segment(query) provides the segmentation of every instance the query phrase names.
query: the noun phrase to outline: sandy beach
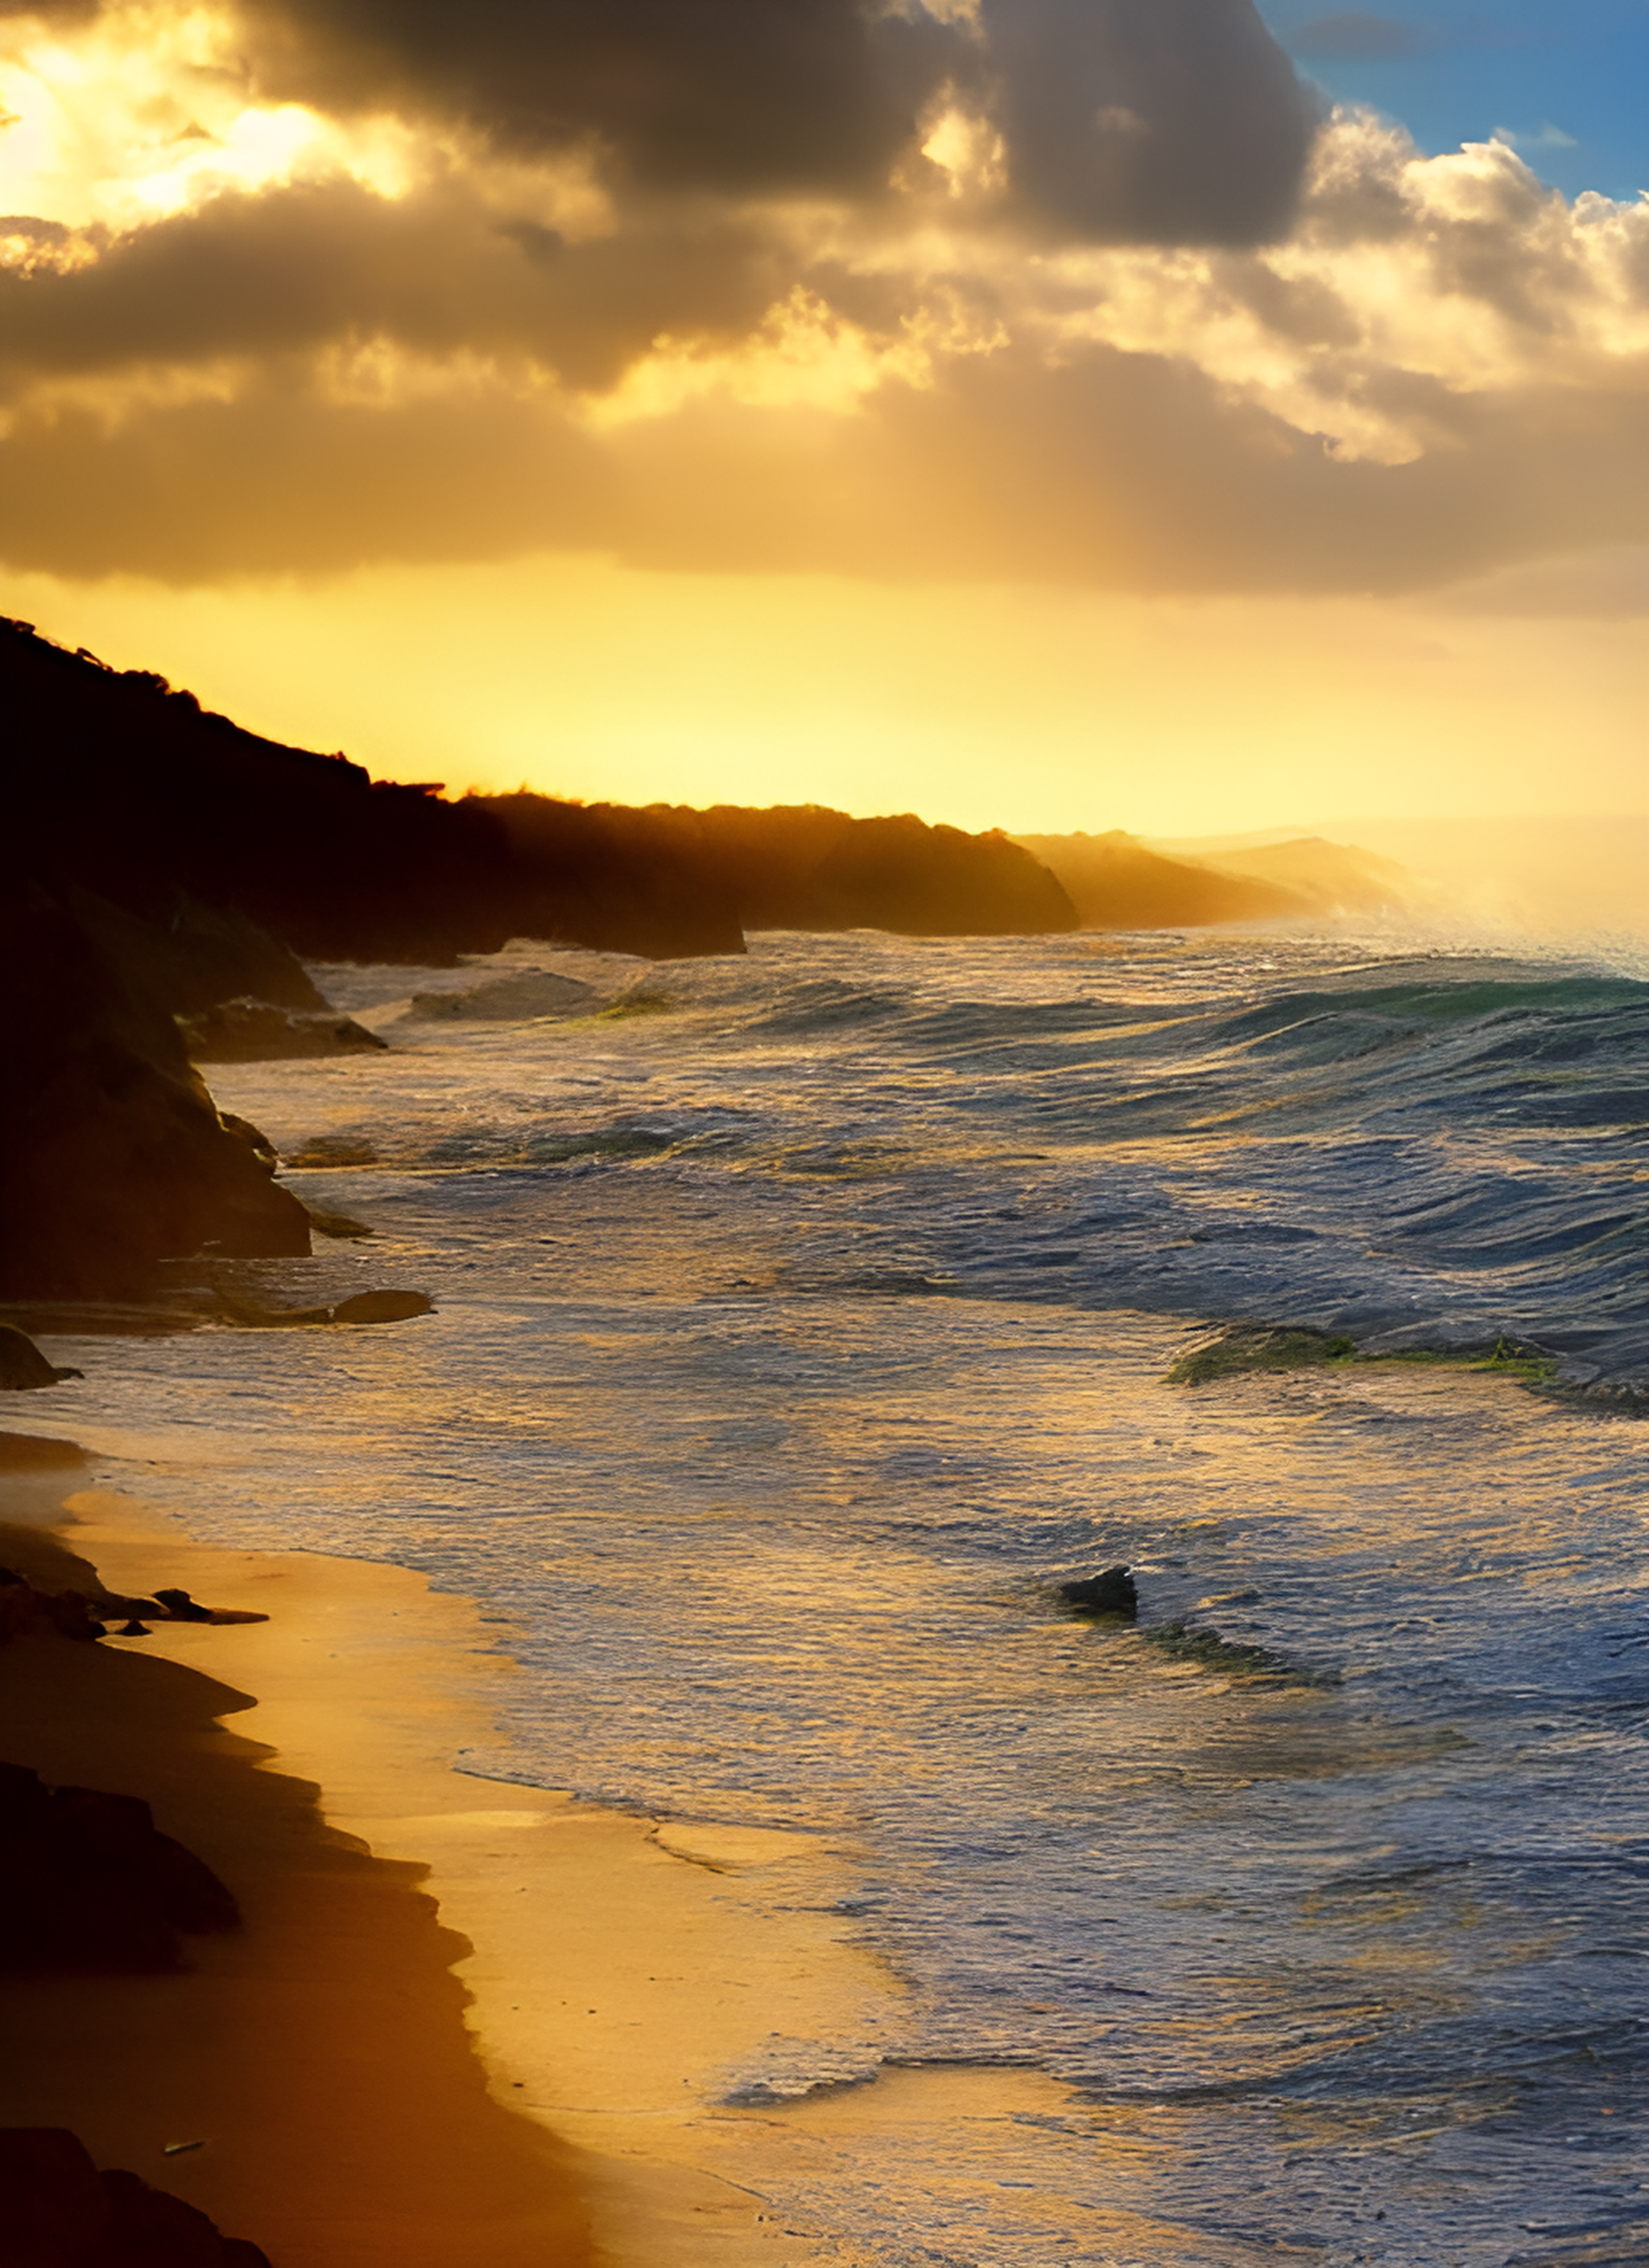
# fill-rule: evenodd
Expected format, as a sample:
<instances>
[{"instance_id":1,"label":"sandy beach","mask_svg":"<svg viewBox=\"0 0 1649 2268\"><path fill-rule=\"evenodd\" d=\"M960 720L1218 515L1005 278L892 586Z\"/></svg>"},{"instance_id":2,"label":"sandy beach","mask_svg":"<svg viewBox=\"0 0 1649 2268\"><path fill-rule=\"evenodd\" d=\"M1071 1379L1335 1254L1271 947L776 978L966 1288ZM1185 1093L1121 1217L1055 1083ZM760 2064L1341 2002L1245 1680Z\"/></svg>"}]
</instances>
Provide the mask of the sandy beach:
<instances>
[{"instance_id":1,"label":"sandy beach","mask_svg":"<svg viewBox=\"0 0 1649 2268\"><path fill-rule=\"evenodd\" d=\"M130 2168L264 2247L278 2268L541 2264L850 2260L853 2255L772 2213L749 2176L773 2138L774 2113L718 2102L717 2078L755 2038L827 2026L846 1997L893 1994L894 1984L843 1936L840 1858L807 1836L662 1825L453 1770L465 1746L490 1735L486 1695L515 1672L468 1601L435 1594L412 1572L310 1555L221 1552L188 1542L172 1518L132 1497L86 1487L67 1444L15 1440L6 1460L2 1557L41 1587L147 1591L164 1580L212 1603L266 1611L268 1623L229 1627L157 1623L150 1635L85 1645L30 1636L0 1652L7 1755L55 1784L81 1784L148 1799L158 1826L207 1859L240 1901L246 1926L227 1938L191 1940L185 1974L129 1978L26 1978L13 1987L0 2124L72 2126L100 2164Z\"/></svg>"}]
</instances>

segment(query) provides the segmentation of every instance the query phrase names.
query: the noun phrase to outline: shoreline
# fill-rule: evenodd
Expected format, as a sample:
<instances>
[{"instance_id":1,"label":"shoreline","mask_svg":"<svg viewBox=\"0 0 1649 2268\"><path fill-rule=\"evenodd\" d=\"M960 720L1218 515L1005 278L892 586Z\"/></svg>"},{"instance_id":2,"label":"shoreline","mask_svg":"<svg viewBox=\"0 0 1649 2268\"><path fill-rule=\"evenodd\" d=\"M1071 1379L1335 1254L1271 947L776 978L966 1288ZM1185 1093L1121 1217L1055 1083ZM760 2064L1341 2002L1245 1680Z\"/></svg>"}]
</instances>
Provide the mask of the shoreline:
<instances>
[{"instance_id":1,"label":"shoreline","mask_svg":"<svg viewBox=\"0 0 1649 2268\"><path fill-rule=\"evenodd\" d=\"M820 1837L631 1817L541 1788L467 1777L452 1761L468 1740L497 1745L486 1697L519 1671L471 1602L392 1565L196 1544L172 1513L97 1485L45 1436L0 1462L1 1556L63 1587L76 1581L72 1554L117 1592L177 1583L207 1603L267 1611L261 1624L154 1624L147 1638L26 1637L0 1650L8 1756L48 1780L136 1794L236 1893L247 1924L227 1939L191 1940L180 1975L18 1979L0 2124L70 2125L101 2165L123 2165L264 2248L277 2268L443 2268L470 2257L494 2268L696 2268L702 2262L852 2263L868 2257L776 2211L756 2185L777 2124L839 2128L839 2107L725 2102L729 2076L774 2035L831 2039L871 2007L892 2015L901 1992L837 1911L846 1861Z\"/></svg>"}]
</instances>

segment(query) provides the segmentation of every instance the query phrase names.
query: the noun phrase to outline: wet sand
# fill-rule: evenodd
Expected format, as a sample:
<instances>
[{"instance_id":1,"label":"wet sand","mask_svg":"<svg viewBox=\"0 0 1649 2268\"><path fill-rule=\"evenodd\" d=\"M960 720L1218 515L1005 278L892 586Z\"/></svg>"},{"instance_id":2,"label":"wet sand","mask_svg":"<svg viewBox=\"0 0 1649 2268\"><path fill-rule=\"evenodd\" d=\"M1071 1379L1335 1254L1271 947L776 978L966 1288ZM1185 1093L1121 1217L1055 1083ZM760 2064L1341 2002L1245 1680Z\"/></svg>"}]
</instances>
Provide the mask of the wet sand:
<instances>
[{"instance_id":1,"label":"wet sand","mask_svg":"<svg viewBox=\"0 0 1649 2268\"><path fill-rule=\"evenodd\" d=\"M0 1456L0 1558L50 1588L85 1584L88 1565L118 1592L178 1584L207 1603L268 1612L260 1625L154 1624L151 1636L84 1645L33 1637L0 1650L4 1753L48 1778L144 1796L161 1827L202 1855L240 1900L247 1926L226 1939L190 1939L187 1973L151 1978L26 1979L13 1988L0 2071L0 2123L73 2126L100 2164L129 2167L263 2246L278 2268L697 2268L702 2262L850 2263L862 2257L769 2205L760 2173L785 2121L787 2157L820 2107L749 2111L723 2102L728 2075L770 2036L835 2037L846 2012L896 2002L899 1992L830 1909L844 1889L846 1860L810 1837L658 1824L453 1770L466 1747L491 1746L499 1681L519 1675L470 1602L434 1593L411 1571L308 1555L221 1551L188 1542L171 1517L129 1497L83 1486L61 1446Z\"/></svg>"}]
</instances>

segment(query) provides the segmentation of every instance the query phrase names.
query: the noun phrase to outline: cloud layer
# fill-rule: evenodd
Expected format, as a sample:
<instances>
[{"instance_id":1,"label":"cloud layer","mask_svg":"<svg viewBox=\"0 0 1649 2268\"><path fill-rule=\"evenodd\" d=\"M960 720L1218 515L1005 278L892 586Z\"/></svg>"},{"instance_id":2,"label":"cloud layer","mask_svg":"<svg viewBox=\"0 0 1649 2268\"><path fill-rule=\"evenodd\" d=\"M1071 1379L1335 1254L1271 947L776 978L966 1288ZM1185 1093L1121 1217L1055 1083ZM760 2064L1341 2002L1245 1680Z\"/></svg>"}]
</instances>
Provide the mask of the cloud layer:
<instances>
[{"instance_id":1,"label":"cloud layer","mask_svg":"<svg viewBox=\"0 0 1649 2268\"><path fill-rule=\"evenodd\" d=\"M18 22L1 89L34 140L33 204L0 225L0 391L9 563L81 577L125 570L188 581L571 548L669 567L836 571L865 578L1062 580L1145 590L1405 589L1649 535L1649 206L1562 201L1500 143L1424 159L1398 130L1358 113L1322 121L1246 0L1000 0L868 15L837 0L490 0L466 11L380 0L291 0L223 18L76 15L46 33Z\"/></svg>"}]
</instances>

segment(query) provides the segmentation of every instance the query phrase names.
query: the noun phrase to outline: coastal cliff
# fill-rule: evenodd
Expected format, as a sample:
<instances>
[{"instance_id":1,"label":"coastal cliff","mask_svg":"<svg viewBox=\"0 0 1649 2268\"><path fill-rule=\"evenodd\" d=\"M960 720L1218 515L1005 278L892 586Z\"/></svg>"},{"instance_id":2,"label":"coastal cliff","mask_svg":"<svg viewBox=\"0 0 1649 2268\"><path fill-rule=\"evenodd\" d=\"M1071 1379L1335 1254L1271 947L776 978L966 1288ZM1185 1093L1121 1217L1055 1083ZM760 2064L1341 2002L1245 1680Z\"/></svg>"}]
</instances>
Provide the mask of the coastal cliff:
<instances>
[{"instance_id":1,"label":"coastal cliff","mask_svg":"<svg viewBox=\"0 0 1649 2268\"><path fill-rule=\"evenodd\" d=\"M0 1019L12 1095L0 1119L0 1299L111 1299L142 1293L159 1261L180 1256L284 1257L309 1252L308 1220L253 1130L220 1118L195 1064L376 1047L381 1042L331 1010L299 959L450 965L520 936L659 959L743 953L745 925L828 929L874 925L916 934L1007 933L1074 927L1075 910L1052 874L1001 835L973 836L909 817L863 821L819 808L706 812L593 806L529 794L447 800L438 787L377 781L349 759L284 746L247 731L149 671L121 671L0 618L0 696L7 709L9 836L0 857Z\"/></svg>"}]
</instances>

